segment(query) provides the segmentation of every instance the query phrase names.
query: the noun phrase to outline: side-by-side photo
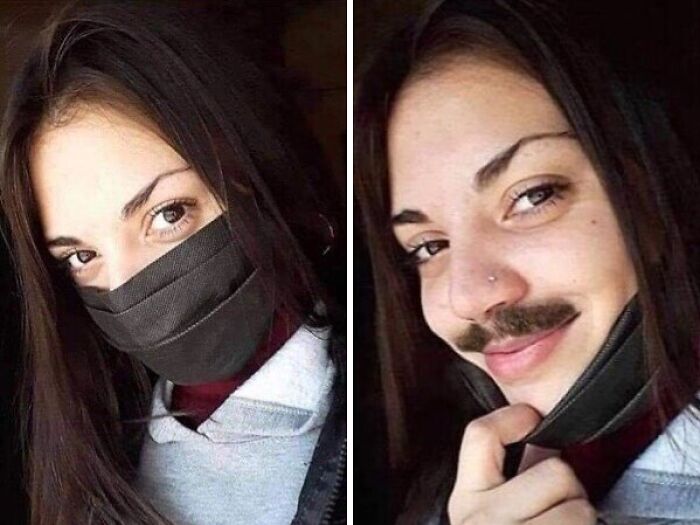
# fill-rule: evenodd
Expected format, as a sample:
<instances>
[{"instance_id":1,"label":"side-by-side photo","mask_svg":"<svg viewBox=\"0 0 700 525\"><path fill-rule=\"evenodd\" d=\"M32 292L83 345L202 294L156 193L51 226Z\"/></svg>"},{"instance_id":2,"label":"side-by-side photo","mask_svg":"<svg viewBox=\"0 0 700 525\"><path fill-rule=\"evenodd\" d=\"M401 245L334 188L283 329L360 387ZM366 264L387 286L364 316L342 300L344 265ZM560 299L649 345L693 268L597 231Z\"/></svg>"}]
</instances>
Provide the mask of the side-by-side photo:
<instances>
[{"instance_id":1,"label":"side-by-side photo","mask_svg":"<svg viewBox=\"0 0 700 525\"><path fill-rule=\"evenodd\" d=\"M357 523L406 524L623 524L694 523L700 519L700 242L700 163L700 6L693 2L638 2L494 0L446 0L398 3L375 1L355 3L354 174L354 317L354 510Z\"/></svg>"},{"instance_id":2,"label":"side-by-side photo","mask_svg":"<svg viewBox=\"0 0 700 525\"><path fill-rule=\"evenodd\" d=\"M5 525L700 525L700 213L700 3L689 0L197 0L0 0L0 490Z\"/></svg>"},{"instance_id":3,"label":"side-by-side photo","mask_svg":"<svg viewBox=\"0 0 700 525\"><path fill-rule=\"evenodd\" d=\"M143 525L313 525L346 523L346 262L346 3L338 1L0 2L0 39L3 45L0 154L1 255L0 354L2 365L2 490L11 502L0 521L14 525L138 524Z\"/></svg>"}]
</instances>

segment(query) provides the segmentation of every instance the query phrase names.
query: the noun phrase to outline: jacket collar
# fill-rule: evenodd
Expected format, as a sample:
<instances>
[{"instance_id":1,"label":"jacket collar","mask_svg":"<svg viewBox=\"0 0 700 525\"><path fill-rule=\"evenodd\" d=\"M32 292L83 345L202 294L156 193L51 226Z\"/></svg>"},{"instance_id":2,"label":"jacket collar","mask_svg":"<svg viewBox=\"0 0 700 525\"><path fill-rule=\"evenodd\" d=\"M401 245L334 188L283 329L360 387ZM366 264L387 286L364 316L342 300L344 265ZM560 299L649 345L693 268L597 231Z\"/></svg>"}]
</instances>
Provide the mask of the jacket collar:
<instances>
[{"instance_id":1,"label":"jacket collar","mask_svg":"<svg viewBox=\"0 0 700 525\"><path fill-rule=\"evenodd\" d=\"M347 455L346 352L345 335L336 333L331 339L330 354L336 366L337 373L330 409L322 430L300 495L297 514L291 525L330 525L336 523L346 523L346 502L344 492L347 480Z\"/></svg>"},{"instance_id":2,"label":"jacket collar","mask_svg":"<svg viewBox=\"0 0 700 525\"><path fill-rule=\"evenodd\" d=\"M155 386L152 413L154 417L150 422L148 431L153 440L159 443L206 440L221 443L233 443L268 436L290 436L303 434L322 424L330 407L330 398L336 366L328 351L330 329L313 329L303 325L280 349L272 358L238 389L206 420L194 431L179 423L169 412L173 383L161 379Z\"/></svg>"}]
</instances>

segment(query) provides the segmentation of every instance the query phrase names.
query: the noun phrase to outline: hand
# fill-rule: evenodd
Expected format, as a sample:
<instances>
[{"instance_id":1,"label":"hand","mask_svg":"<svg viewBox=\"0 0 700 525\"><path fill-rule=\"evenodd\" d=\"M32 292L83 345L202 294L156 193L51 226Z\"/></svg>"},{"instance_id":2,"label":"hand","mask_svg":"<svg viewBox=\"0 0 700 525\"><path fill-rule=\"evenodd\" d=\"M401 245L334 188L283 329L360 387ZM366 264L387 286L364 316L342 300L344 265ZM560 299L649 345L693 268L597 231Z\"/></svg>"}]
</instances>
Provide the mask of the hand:
<instances>
[{"instance_id":1,"label":"hand","mask_svg":"<svg viewBox=\"0 0 700 525\"><path fill-rule=\"evenodd\" d=\"M448 503L448 516L452 525L472 525L481 524L496 525L517 524L540 525L594 525L596 521L596 511L587 499L584 488L575 476L573 470L560 458L555 457L544 460L507 481L502 474L506 445L519 441L535 428L541 419L540 415L528 405L521 404L505 407L473 421L466 428L461 447L456 481Z\"/></svg>"}]
</instances>

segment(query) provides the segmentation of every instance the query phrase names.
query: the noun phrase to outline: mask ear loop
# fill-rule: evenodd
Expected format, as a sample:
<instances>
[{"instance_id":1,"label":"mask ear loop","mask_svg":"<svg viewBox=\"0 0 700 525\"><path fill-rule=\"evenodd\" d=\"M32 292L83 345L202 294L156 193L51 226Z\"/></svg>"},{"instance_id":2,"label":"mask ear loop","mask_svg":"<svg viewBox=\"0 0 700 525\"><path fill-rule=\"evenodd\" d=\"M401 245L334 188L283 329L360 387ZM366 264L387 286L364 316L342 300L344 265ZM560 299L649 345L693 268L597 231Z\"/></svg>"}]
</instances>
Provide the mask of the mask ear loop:
<instances>
[{"instance_id":1,"label":"mask ear loop","mask_svg":"<svg viewBox=\"0 0 700 525\"><path fill-rule=\"evenodd\" d=\"M328 235L329 241L327 245L326 245L321 253L321 257L327 255L331 250L333 246L335 238L335 231L333 226L329 219L324 215L322 213L318 213L319 218L325 223L328 231Z\"/></svg>"}]
</instances>

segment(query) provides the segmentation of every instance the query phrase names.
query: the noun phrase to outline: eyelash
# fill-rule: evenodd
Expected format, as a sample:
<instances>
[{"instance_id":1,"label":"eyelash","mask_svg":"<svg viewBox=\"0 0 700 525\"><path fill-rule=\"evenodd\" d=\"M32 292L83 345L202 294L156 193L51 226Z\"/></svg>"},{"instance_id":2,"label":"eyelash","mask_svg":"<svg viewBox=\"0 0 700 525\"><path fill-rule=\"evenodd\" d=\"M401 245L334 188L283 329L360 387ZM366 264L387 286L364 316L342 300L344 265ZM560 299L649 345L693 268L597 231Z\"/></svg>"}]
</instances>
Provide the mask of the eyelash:
<instances>
[{"instance_id":1,"label":"eyelash","mask_svg":"<svg viewBox=\"0 0 700 525\"><path fill-rule=\"evenodd\" d=\"M59 256L58 264L61 269L66 272L70 274L75 275L81 273L85 267L79 268L74 268L70 266L69 259L75 255L82 252L86 252L95 253L94 250L74 249ZM91 260L98 256L96 254Z\"/></svg>"},{"instance_id":2,"label":"eyelash","mask_svg":"<svg viewBox=\"0 0 700 525\"><path fill-rule=\"evenodd\" d=\"M403 264L409 267L416 267L426 263L439 252L432 253L427 257L423 258L419 256L420 251L425 249L425 250L430 251L430 247L434 247L443 248L449 246L449 241L442 239L432 239L411 247L410 251L406 252L404 256Z\"/></svg>"},{"instance_id":3,"label":"eyelash","mask_svg":"<svg viewBox=\"0 0 700 525\"><path fill-rule=\"evenodd\" d=\"M191 210L196 207L197 202L193 199L173 199L159 205L148 212L149 222L148 226L149 230L153 222L158 215L168 209L179 205L184 207L185 211L183 215L172 227L165 230L158 231L156 234L160 239L175 235L180 232L183 228L189 224L192 218Z\"/></svg>"},{"instance_id":4,"label":"eyelash","mask_svg":"<svg viewBox=\"0 0 700 525\"><path fill-rule=\"evenodd\" d=\"M175 235L180 232L183 228L189 224L192 218L191 210L196 206L197 202L193 199L173 199L157 206L147 213L149 223L148 226L150 228L153 221L159 214L168 209L179 205L184 207L185 212L181 218L169 229L160 231L155 234L160 239ZM76 275L82 272L86 267L76 268L70 266L69 259L75 255L82 252L88 252L96 254L91 260L84 264L86 265L98 256L94 250L74 249L60 255L58 261L61 268L72 275Z\"/></svg>"},{"instance_id":5,"label":"eyelash","mask_svg":"<svg viewBox=\"0 0 700 525\"><path fill-rule=\"evenodd\" d=\"M565 192L570 188L571 184L563 182L545 182L523 190L519 190L513 193L509 198L510 204L508 207L509 212L516 205L519 200L538 191L548 190L552 190L551 195L547 196L544 200L534 205L528 211L518 212L515 216L523 217L541 213L546 210L549 206L556 206L558 202L562 199ZM449 241L445 239L432 239L413 246L409 246L410 250L406 252L403 258L403 264L408 267L413 268L417 267L430 261L439 251L431 254L424 258L419 256L420 252L425 249L429 252L432 247L443 248L449 247Z\"/></svg>"},{"instance_id":6,"label":"eyelash","mask_svg":"<svg viewBox=\"0 0 700 525\"><path fill-rule=\"evenodd\" d=\"M510 204L508 207L508 213L523 198L536 192L546 190L550 190L553 192L541 202L533 205L529 210L516 213L515 216L522 217L541 213L551 206L556 206L558 202L562 199L565 192L570 188L571 184L567 182L544 182L522 190L516 190L509 198Z\"/></svg>"}]
</instances>

